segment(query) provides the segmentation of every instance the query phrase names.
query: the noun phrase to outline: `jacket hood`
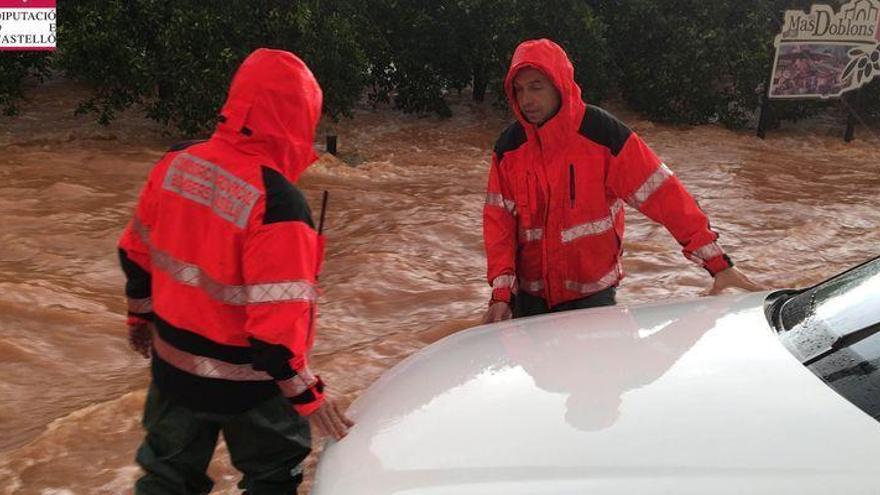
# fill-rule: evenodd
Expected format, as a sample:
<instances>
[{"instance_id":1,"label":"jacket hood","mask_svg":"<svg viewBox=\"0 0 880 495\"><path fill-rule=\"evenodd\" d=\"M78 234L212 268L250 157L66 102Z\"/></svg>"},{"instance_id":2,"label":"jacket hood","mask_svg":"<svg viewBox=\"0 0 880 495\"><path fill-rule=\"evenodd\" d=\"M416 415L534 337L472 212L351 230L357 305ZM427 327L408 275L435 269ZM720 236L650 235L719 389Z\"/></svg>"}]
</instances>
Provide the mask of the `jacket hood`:
<instances>
[{"instance_id":1,"label":"jacket hood","mask_svg":"<svg viewBox=\"0 0 880 495\"><path fill-rule=\"evenodd\" d=\"M585 106L582 97L581 89L574 79L574 68L564 49L550 39L525 40L515 50L509 69L505 78L504 85L509 103L520 123L527 129L535 128L525 118L516 100L513 87L513 80L521 69L532 68L539 70L549 77L561 96L560 110L541 127L569 127L569 123L578 121L583 114Z\"/></svg>"},{"instance_id":2,"label":"jacket hood","mask_svg":"<svg viewBox=\"0 0 880 495\"><path fill-rule=\"evenodd\" d=\"M261 48L249 55L238 69L232 81L214 137L227 142L246 154L265 155L292 183L296 181L303 171L317 159L313 146L316 126L321 116L322 102L322 91L315 77L303 61L291 52Z\"/></svg>"}]
</instances>

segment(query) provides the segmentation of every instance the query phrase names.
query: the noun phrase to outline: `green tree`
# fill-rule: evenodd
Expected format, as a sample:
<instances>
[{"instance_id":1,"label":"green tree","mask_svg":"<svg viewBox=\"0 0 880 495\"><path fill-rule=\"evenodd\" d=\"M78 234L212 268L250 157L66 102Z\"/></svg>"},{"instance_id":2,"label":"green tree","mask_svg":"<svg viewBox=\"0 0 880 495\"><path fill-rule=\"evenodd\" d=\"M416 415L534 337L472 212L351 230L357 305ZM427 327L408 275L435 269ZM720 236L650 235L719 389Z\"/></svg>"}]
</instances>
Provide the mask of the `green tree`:
<instances>
[{"instance_id":1,"label":"green tree","mask_svg":"<svg viewBox=\"0 0 880 495\"><path fill-rule=\"evenodd\" d=\"M449 56L453 49L449 42L448 34L451 30L447 8L450 1L424 2L413 0L369 0L362 11L363 21L366 28L363 42L368 47L370 99L374 102L393 101L396 107L406 112L433 112L446 117L452 113L444 99L444 92L455 84L455 70L451 70Z\"/></svg>"},{"instance_id":2,"label":"green tree","mask_svg":"<svg viewBox=\"0 0 880 495\"><path fill-rule=\"evenodd\" d=\"M47 53L13 52L0 54L0 111L6 115L15 115L18 111L18 102L25 97L22 88L27 77L45 78L48 74L50 58Z\"/></svg>"},{"instance_id":3,"label":"green tree","mask_svg":"<svg viewBox=\"0 0 880 495\"><path fill-rule=\"evenodd\" d=\"M504 44L509 47L505 60L509 61L515 47L521 41L526 39L549 38L561 45L566 51L571 59L575 69L575 77L583 92L584 98L590 102L599 103L611 92L614 82L614 75L611 69L611 53L606 36L608 29L605 23L587 2L576 0L549 0L545 2L533 2L526 0L516 0L514 4L517 17L516 27L505 35Z\"/></svg>"},{"instance_id":4,"label":"green tree","mask_svg":"<svg viewBox=\"0 0 880 495\"><path fill-rule=\"evenodd\" d=\"M471 85L473 100L480 102L484 101L488 87L493 84L497 85L504 75L511 51L510 47L502 44L511 38L507 32L517 24L518 16L507 0L460 0L450 3L448 14L450 18L448 24L453 28L449 34L450 44L453 48L450 59L451 78L458 89Z\"/></svg>"},{"instance_id":5,"label":"green tree","mask_svg":"<svg viewBox=\"0 0 880 495\"><path fill-rule=\"evenodd\" d=\"M599 101L609 90L612 78L607 70L609 56L604 34L605 26L588 5L577 0L554 0L540 4L523 0L440 0L427 4L411 0L370 0L364 14L371 33L365 45L370 58L370 85L373 89L372 96L375 101L392 101L404 111L423 112L431 111L447 116L450 110L444 99L446 92L472 87L474 100L483 101L488 87L493 87L501 95L501 84L514 49L524 39L546 37L554 39L567 49L577 68L576 78L584 86L586 98Z\"/></svg>"},{"instance_id":6,"label":"green tree","mask_svg":"<svg viewBox=\"0 0 880 495\"><path fill-rule=\"evenodd\" d=\"M522 40L546 37L555 40L568 51L586 100L597 103L610 94L620 94L635 109L656 120L689 123L716 121L732 126L741 126L755 117L769 76L772 38L780 31L783 9L809 8L812 0L514 0L364 0L355 3L349 0L227 0L223 2L155 0L81 0L59 3L59 50L54 57L57 66L68 76L88 83L95 91L78 109L93 113L106 124L122 110L135 106L157 121L191 134L212 127L234 69L255 47L285 48L298 54L309 64L324 89L325 112L334 119L349 114L364 93L372 103L389 102L406 112L451 114L445 95L471 87L474 100L483 101L489 87L503 100L502 82L514 49ZM50 57L39 54L3 54L0 60L0 109L12 113L27 77L47 75ZM802 118L840 103L838 102L773 102L773 121ZM880 114L877 83L863 89L862 106L866 114ZM843 0L831 0L836 8Z\"/></svg>"},{"instance_id":7,"label":"green tree","mask_svg":"<svg viewBox=\"0 0 880 495\"><path fill-rule=\"evenodd\" d=\"M760 99L759 89L767 76L772 5L764 0L671 0L664 2L649 0L619 0L606 2L601 9L610 28L609 35L614 59L621 75L619 81L623 96L636 109L657 120L690 123L699 123L719 119L728 124L741 124L757 106Z\"/></svg>"},{"instance_id":8,"label":"green tree","mask_svg":"<svg viewBox=\"0 0 880 495\"><path fill-rule=\"evenodd\" d=\"M95 88L95 96L83 103L81 110L97 112L101 122L109 122L118 111L134 105L140 105L151 118L189 134L212 128L234 70L251 51L259 47L287 49L299 54L310 66L324 89L326 111L334 118L349 111L362 91L366 59L356 40L355 27L335 3L316 0L305 2L288 2L280 0L229 0L222 2L174 2L169 0L77 1L64 14L59 30L66 47L58 62L69 76L88 82Z\"/></svg>"},{"instance_id":9,"label":"green tree","mask_svg":"<svg viewBox=\"0 0 880 495\"><path fill-rule=\"evenodd\" d=\"M84 82L93 88L94 95L79 106L78 112L96 112L99 122L106 124L110 122L118 112L142 101L145 95L149 93L154 76L151 72L153 61L146 45L151 30L146 18L138 18L135 4L118 0L96 1L83 0L78 2L62 2L58 10L58 36L62 48L55 62L67 75Z\"/></svg>"}]
</instances>

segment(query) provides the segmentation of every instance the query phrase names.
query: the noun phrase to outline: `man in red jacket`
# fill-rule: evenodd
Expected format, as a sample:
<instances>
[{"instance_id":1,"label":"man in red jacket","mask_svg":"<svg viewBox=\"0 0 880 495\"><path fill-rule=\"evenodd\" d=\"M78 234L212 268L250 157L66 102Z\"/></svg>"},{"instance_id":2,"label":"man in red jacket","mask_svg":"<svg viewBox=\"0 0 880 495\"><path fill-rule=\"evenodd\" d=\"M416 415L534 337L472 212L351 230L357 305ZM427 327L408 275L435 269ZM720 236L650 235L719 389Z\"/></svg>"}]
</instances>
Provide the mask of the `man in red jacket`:
<instances>
[{"instance_id":1,"label":"man in red jacket","mask_svg":"<svg viewBox=\"0 0 880 495\"><path fill-rule=\"evenodd\" d=\"M205 474L221 430L234 465L245 474L239 486L251 493L294 493L302 478L301 463L310 451L309 419L325 433L340 439L352 425L334 401L324 397L324 382L309 370L308 357L314 340L317 294L316 282L323 254L323 238L316 232L307 201L293 184L316 157L311 147L322 104L322 90L306 65L292 53L259 48L245 60L234 77L216 130L207 141L182 143L171 148L151 171L132 218L119 243L119 255L127 280L129 338L133 347L146 357L152 355L152 379L144 414L146 437L136 456L146 473L136 485L137 494L208 493L213 483Z\"/></svg>"},{"instance_id":2,"label":"man in red jacket","mask_svg":"<svg viewBox=\"0 0 880 495\"><path fill-rule=\"evenodd\" d=\"M570 60L562 48L548 39L525 41L517 47L505 80L505 90L517 120L501 134L494 148L484 212L484 238L492 296L484 322L565 310L615 304L615 288L623 276L620 264L624 226L624 202L665 226L682 245L684 256L707 270L715 278L711 294L729 287L761 289L738 270L716 242L718 235L710 229L708 219L675 175L634 132L604 110L584 103Z\"/></svg>"}]
</instances>

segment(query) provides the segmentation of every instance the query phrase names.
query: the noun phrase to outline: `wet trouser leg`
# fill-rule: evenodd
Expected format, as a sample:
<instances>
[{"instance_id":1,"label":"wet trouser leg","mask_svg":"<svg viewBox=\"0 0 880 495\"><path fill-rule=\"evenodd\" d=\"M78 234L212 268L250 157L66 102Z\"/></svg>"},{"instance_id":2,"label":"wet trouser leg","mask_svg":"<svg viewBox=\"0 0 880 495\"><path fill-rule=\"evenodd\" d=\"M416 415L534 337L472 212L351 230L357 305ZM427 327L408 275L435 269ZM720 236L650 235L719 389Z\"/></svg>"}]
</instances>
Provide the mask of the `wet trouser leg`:
<instances>
[{"instance_id":1,"label":"wet trouser leg","mask_svg":"<svg viewBox=\"0 0 880 495\"><path fill-rule=\"evenodd\" d=\"M295 494L298 486L302 480L302 462L310 452L311 436L308 421L296 413L288 400L279 395L262 403L259 407L230 419L223 426L223 434L227 444L233 465L244 475L238 486L249 495Z\"/></svg>"},{"instance_id":2,"label":"wet trouser leg","mask_svg":"<svg viewBox=\"0 0 880 495\"><path fill-rule=\"evenodd\" d=\"M515 295L513 299L513 317L516 318L570 310L615 305L616 287L610 287L599 292L583 298L570 301L557 305L552 308L548 308L546 301L540 297L534 296L524 292L520 292Z\"/></svg>"},{"instance_id":3,"label":"wet trouser leg","mask_svg":"<svg viewBox=\"0 0 880 495\"><path fill-rule=\"evenodd\" d=\"M205 473L213 455L220 429L219 424L200 417L199 413L178 405L162 397L155 385L151 385L148 392L142 424L148 433L137 452L136 459L146 473L137 481L135 492L139 495L202 494L209 493L214 483Z\"/></svg>"},{"instance_id":4,"label":"wet trouser leg","mask_svg":"<svg viewBox=\"0 0 880 495\"><path fill-rule=\"evenodd\" d=\"M148 434L137 452L137 461L146 472L136 483L136 493L140 495L165 494L204 494L211 490L213 483L205 473L215 448L219 432L223 432L233 463L244 475L239 487L247 490L248 495L277 494L294 494L302 479L300 464L310 451L310 434L307 420L297 415L287 400L280 395L259 404L249 411L239 414L220 414L195 411L163 398L155 385L151 385L145 406L144 425Z\"/></svg>"}]
</instances>

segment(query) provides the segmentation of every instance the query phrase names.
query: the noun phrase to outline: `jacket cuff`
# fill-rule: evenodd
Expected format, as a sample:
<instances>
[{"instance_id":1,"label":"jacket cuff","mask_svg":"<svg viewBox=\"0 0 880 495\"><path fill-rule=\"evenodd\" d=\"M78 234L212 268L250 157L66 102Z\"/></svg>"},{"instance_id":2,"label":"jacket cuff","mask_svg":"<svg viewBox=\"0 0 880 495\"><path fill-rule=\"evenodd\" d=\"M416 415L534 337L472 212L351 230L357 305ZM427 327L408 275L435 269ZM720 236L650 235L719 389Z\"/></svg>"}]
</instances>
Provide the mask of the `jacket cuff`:
<instances>
[{"instance_id":1,"label":"jacket cuff","mask_svg":"<svg viewBox=\"0 0 880 495\"><path fill-rule=\"evenodd\" d=\"M510 303L516 286L516 278L514 274L510 273L504 273L506 274L499 275L490 281L490 285L492 286L492 296L490 302L503 302Z\"/></svg>"},{"instance_id":2,"label":"jacket cuff","mask_svg":"<svg viewBox=\"0 0 880 495\"><path fill-rule=\"evenodd\" d=\"M504 302L510 304L512 297L512 290L509 288L500 288L498 289L493 289L492 294L490 301L490 305L496 302Z\"/></svg>"},{"instance_id":3,"label":"jacket cuff","mask_svg":"<svg viewBox=\"0 0 880 495\"><path fill-rule=\"evenodd\" d=\"M299 415L306 416L312 413L321 406L324 400L324 383L318 375L311 375L306 369L301 373L286 379L276 381L283 394L291 403Z\"/></svg>"},{"instance_id":4,"label":"jacket cuff","mask_svg":"<svg viewBox=\"0 0 880 495\"><path fill-rule=\"evenodd\" d=\"M315 412L324 402L324 384L320 377L316 375L314 377L315 380L308 389L292 397L288 397L294 408L299 415L305 417Z\"/></svg>"},{"instance_id":5,"label":"jacket cuff","mask_svg":"<svg viewBox=\"0 0 880 495\"><path fill-rule=\"evenodd\" d=\"M707 260L704 264L704 267L713 277L720 272L725 270L735 265L734 264L727 254L723 254Z\"/></svg>"},{"instance_id":6,"label":"jacket cuff","mask_svg":"<svg viewBox=\"0 0 880 495\"><path fill-rule=\"evenodd\" d=\"M150 318L146 318L140 315L129 313L127 317L126 323L128 327L144 325L151 323L153 318L151 313Z\"/></svg>"},{"instance_id":7,"label":"jacket cuff","mask_svg":"<svg viewBox=\"0 0 880 495\"><path fill-rule=\"evenodd\" d=\"M152 297L149 296L144 298L137 298L127 297L127 315L130 317L136 317L144 320L151 321L154 319L153 307L152 302Z\"/></svg>"}]
</instances>

